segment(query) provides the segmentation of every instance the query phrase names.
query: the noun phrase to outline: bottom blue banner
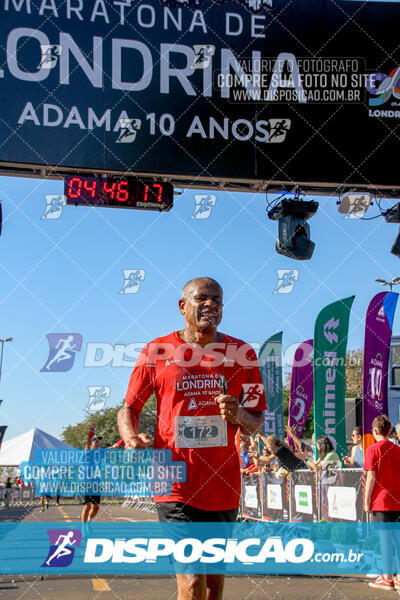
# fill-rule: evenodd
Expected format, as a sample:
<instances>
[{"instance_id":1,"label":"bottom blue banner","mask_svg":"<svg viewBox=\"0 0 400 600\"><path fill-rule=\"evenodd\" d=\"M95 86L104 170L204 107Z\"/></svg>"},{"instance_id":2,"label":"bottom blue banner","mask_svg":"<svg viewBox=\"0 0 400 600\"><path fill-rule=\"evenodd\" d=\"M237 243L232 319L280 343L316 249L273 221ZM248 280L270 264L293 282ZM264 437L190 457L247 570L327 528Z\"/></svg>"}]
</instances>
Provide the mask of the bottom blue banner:
<instances>
[{"instance_id":1,"label":"bottom blue banner","mask_svg":"<svg viewBox=\"0 0 400 600\"><path fill-rule=\"evenodd\" d=\"M143 574L206 573L246 574L327 574L398 573L400 564L394 563L395 549L400 550L400 523L264 523L126 523L122 524L97 522L88 524L74 523L58 525L54 523L0 523L0 574Z\"/></svg>"}]
</instances>

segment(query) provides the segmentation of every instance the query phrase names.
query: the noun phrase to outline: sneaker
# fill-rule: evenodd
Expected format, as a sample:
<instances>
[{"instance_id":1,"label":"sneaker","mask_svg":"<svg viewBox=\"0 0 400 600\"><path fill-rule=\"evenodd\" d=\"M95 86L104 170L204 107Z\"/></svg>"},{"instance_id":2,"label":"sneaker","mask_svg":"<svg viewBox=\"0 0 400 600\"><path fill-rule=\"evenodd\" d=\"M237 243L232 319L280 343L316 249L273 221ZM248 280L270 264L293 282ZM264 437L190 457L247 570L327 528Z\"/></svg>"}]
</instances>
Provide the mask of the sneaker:
<instances>
[{"instance_id":1,"label":"sneaker","mask_svg":"<svg viewBox=\"0 0 400 600\"><path fill-rule=\"evenodd\" d=\"M44 508L43 505L41 508L41 512L44 512Z\"/></svg>"},{"instance_id":2,"label":"sneaker","mask_svg":"<svg viewBox=\"0 0 400 600\"><path fill-rule=\"evenodd\" d=\"M400 590L400 574L397 574L394 579L394 586L395 590Z\"/></svg>"},{"instance_id":3,"label":"sneaker","mask_svg":"<svg viewBox=\"0 0 400 600\"><path fill-rule=\"evenodd\" d=\"M369 582L369 586L373 588L385 590L393 590L395 589L393 580L388 580L384 579L383 575L381 575L373 582Z\"/></svg>"}]
</instances>

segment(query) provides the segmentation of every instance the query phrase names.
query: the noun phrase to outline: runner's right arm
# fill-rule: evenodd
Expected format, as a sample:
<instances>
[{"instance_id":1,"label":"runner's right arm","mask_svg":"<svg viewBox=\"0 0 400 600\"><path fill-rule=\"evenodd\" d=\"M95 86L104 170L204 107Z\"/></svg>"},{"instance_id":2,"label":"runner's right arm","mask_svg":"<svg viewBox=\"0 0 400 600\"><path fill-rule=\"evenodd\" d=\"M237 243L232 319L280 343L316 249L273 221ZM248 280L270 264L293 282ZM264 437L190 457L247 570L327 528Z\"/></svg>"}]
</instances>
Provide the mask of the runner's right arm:
<instances>
[{"instance_id":1,"label":"runner's right arm","mask_svg":"<svg viewBox=\"0 0 400 600\"><path fill-rule=\"evenodd\" d=\"M139 421L140 411L139 413L131 406L125 404L119 411L117 417L117 421L119 432L123 441L126 449L148 448L151 443L151 439L149 435L145 433L139 433Z\"/></svg>"},{"instance_id":2,"label":"runner's right arm","mask_svg":"<svg viewBox=\"0 0 400 600\"><path fill-rule=\"evenodd\" d=\"M151 444L151 439L149 435L145 433L139 433L139 418L144 405L151 395L154 389L151 365L151 361L148 355L148 346L146 345L141 352L139 356L134 369L130 377L127 393L126 393L124 406L119 411L117 417L117 423L120 435L125 445L125 449L148 448Z\"/></svg>"}]
</instances>

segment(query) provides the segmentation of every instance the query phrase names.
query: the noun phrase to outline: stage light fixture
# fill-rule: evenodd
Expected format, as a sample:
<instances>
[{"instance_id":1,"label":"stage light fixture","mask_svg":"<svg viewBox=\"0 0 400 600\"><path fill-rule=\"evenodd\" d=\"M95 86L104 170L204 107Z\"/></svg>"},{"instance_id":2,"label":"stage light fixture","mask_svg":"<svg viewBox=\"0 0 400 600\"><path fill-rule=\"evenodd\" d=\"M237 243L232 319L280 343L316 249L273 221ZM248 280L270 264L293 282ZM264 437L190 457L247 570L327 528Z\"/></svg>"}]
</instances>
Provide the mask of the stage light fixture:
<instances>
[{"instance_id":1,"label":"stage light fixture","mask_svg":"<svg viewBox=\"0 0 400 600\"><path fill-rule=\"evenodd\" d=\"M296 199L287 199L283 198L275 207L268 211L268 217L272 220L278 221L278 237L276 241L276 249L277 253L296 260L309 260L312 256L316 244L310 240L310 226L306 221L312 217L318 210L319 204L314 201L304 201Z\"/></svg>"},{"instance_id":2,"label":"stage light fixture","mask_svg":"<svg viewBox=\"0 0 400 600\"><path fill-rule=\"evenodd\" d=\"M391 223L400 223L400 203L397 203L392 207L387 210L383 213L386 222Z\"/></svg>"},{"instance_id":3,"label":"stage light fixture","mask_svg":"<svg viewBox=\"0 0 400 600\"><path fill-rule=\"evenodd\" d=\"M400 223L400 203L395 204L395 205L384 212L383 213L384 219L385 217L386 222L391 223ZM391 251L392 254L400 258L400 230L392 246Z\"/></svg>"},{"instance_id":4,"label":"stage light fixture","mask_svg":"<svg viewBox=\"0 0 400 600\"><path fill-rule=\"evenodd\" d=\"M400 258L400 229L399 232L395 240L391 249L391 253L396 256Z\"/></svg>"}]
</instances>

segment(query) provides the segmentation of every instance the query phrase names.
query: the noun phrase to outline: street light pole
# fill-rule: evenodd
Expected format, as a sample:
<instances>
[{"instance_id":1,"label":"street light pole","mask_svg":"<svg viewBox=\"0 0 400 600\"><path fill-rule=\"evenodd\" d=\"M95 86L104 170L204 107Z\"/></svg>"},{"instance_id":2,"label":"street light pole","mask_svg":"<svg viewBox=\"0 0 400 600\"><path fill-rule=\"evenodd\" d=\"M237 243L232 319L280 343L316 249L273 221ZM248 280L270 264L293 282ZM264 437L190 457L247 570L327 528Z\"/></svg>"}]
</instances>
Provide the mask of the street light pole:
<instances>
[{"instance_id":1,"label":"street light pole","mask_svg":"<svg viewBox=\"0 0 400 600\"><path fill-rule=\"evenodd\" d=\"M0 359L0 380L1 382L2 367L3 361L4 345L6 342L10 342L14 340L13 339L11 336L10 338L0 339L1 346Z\"/></svg>"},{"instance_id":2,"label":"street light pole","mask_svg":"<svg viewBox=\"0 0 400 600\"><path fill-rule=\"evenodd\" d=\"M400 277L394 277L391 281L387 281L383 279L375 279L375 281L381 283L382 285L386 285L389 286L391 292L394 285L399 285L400 283Z\"/></svg>"}]
</instances>

